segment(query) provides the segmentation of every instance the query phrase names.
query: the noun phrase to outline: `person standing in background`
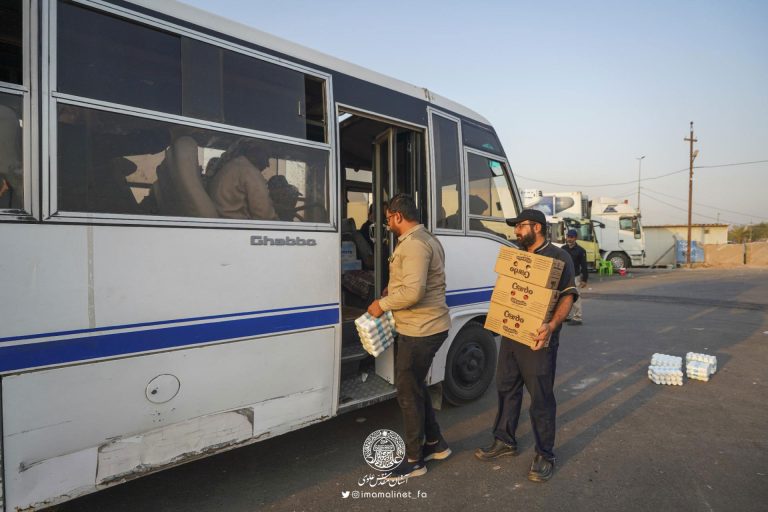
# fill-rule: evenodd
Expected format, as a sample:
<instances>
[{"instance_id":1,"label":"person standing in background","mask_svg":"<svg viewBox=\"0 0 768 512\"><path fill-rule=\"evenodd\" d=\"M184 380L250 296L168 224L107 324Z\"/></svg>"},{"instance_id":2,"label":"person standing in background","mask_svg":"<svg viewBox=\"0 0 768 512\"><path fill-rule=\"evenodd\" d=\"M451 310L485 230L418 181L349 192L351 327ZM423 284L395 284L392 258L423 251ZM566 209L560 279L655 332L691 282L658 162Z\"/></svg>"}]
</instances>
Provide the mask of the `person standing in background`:
<instances>
[{"instance_id":1,"label":"person standing in background","mask_svg":"<svg viewBox=\"0 0 768 512\"><path fill-rule=\"evenodd\" d=\"M579 290L579 297L582 293L581 290L587 286L588 276L588 272L586 256L586 250L577 243L577 238L578 232L574 229L569 229L566 235L566 244L563 248L570 256L573 262L575 275L575 283ZM583 325L583 309L582 300L576 300L573 305L568 320L568 325Z\"/></svg>"}]
</instances>

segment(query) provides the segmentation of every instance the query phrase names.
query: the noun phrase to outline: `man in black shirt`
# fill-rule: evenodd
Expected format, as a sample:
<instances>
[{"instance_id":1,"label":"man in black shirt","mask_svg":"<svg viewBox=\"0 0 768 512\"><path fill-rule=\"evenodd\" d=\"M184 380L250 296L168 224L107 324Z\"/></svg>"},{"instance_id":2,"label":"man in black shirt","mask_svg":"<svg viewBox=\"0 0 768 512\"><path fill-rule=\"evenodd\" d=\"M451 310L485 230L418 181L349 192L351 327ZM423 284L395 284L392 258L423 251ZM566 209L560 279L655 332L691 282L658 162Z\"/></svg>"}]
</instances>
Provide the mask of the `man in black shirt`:
<instances>
[{"instance_id":1,"label":"man in black shirt","mask_svg":"<svg viewBox=\"0 0 768 512\"><path fill-rule=\"evenodd\" d=\"M527 479L536 482L544 482L550 479L554 471L555 457L553 452L555 436L556 405L554 386L557 354L561 327L578 295L574 282L574 273L571 259L564 251L546 240L546 219L544 214L538 210L526 209L516 218L507 220L508 224L514 226L518 244L522 250L557 259L565 264L557 289L561 292L550 321L542 323L535 338L536 344L531 347L504 337L501 341L496 376L498 395L498 409L492 432L494 439L491 445L475 450L475 456L480 460L489 461L505 456L513 456L518 454L515 434L520 415L523 398L523 387L527 388L531 398L529 413L535 441L535 455Z\"/></svg>"},{"instance_id":2,"label":"man in black shirt","mask_svg":"<svg viewBox=\"0 0 768 512\"><path fill-rule=\"evenodd\" d=\"M562 247L570 256L573 262L575 275L575 283L578 288L585 288L588 280L588 271L586 257L586 250L577 243L577 231L574 229L569 229L566 235L566 245ZM577 300L573 305L568 320L568 325L582 325L583 321L582 314L582 300Z\"/></svg>"}]
</instances>

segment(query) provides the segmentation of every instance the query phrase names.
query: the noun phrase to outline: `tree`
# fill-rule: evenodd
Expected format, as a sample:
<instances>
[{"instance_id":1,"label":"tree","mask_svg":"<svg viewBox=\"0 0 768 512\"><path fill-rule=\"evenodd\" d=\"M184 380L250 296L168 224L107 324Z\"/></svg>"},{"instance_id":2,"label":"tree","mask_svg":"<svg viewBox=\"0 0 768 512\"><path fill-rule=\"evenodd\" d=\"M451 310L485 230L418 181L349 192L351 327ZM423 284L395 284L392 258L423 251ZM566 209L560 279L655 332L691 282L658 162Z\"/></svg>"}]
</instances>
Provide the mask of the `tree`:
<instances>
[{"instance_id":1,"label":"tree","mask_svg":"<svg viewBox=\"0 0 768 512\"><path fill-rule=\"evenodd\" d=\"M758 224L735 226L730 229L728 233L728 241L731 243L745 243L759 241L764 241L768 240L768 222L763 222Z\"/></svg>"}]
</instances>

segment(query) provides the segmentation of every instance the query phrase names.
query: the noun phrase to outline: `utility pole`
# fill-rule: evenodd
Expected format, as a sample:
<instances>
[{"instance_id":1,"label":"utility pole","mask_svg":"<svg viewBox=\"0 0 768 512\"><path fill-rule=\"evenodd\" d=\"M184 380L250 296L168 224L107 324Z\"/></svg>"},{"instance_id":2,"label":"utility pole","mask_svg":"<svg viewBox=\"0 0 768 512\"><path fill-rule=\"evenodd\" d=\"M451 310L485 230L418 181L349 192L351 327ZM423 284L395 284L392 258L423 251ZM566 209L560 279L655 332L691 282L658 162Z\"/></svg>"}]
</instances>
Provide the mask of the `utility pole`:
<instances>
[{"instance_id":1,"label":"utility pole","mask_svg":"<svg viewBox=\"0 0 768 512\"><path fill-rule=\"evenodd\" d=\"M693 173L693 164L694 160L698 154L698 149L694 153L693 143L698 141L694 137L693 122L690 122L690 137L683 140L690 142L689 157L689 183L688 206L688 218L687 237L686 262L689 267L692 267L691 260L691 251L692 211L692 195Z\"/></svg>"},{"instance_id":2,"label":"utility pole","mask_svg":"<svg viewBox=\"0 0 768 512\"><path fill-rule=\"evenodd\" d=\"M638 179L637 202L637 207L638 215L640 215L640 193L641 171L641 165L642 161L645 157L645 155L636 158L638 161Z\"/></svg>"}]
</instances>

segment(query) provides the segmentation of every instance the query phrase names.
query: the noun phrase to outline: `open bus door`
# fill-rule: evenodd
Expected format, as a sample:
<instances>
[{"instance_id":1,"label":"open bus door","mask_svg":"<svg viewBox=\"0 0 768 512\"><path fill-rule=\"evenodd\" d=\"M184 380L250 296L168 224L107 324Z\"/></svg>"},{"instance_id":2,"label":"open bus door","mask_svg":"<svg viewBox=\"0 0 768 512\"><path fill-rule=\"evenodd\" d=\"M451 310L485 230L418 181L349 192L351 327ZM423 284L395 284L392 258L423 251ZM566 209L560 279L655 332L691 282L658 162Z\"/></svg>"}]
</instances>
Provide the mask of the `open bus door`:
<instances>
[{"instance_id":1,"label":"open bus door","mask_svg":"<svg viewBox=\"0 0 768 512\"><path fill-rule=\"evenodd\" d=\"M373 299L380 296L388 281L388 261L395 243L394 235L385 228L386 203L393 195L403 192L413 195L420 209L422 221L426 222L426 194L419 194L424 174L422 149L423 132L360 115L344 114L340 123L341 166L345 173L341 182L343 199L342 253L353 252L350 241L359 246L364 234L369 234L370 263L362 261L349 270L342 259L341 289L342 293L342 348L338 412L355 409L394 396L394 358L391 350L373 358L363 350L353 321L364 313ZM363 246L356 251L358 255L367 249Z\"/></svg>"}]
</instances>

